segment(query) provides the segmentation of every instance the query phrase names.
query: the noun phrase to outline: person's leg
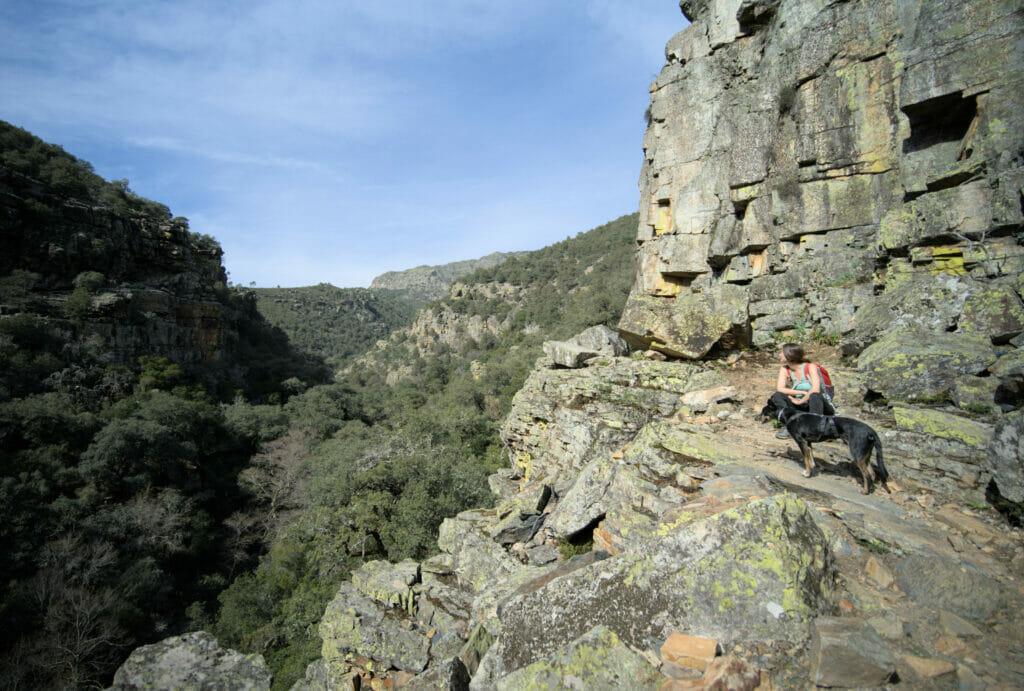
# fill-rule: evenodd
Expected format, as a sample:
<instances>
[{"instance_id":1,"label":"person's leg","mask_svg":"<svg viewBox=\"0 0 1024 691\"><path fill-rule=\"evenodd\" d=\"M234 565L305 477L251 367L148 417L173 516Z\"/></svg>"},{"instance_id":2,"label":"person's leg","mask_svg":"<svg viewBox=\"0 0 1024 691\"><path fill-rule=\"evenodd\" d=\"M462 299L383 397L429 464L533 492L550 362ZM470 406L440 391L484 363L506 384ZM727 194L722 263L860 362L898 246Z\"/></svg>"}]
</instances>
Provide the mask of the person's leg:
<instances>
[{"instance_id":1,"label":"person's leg","mask_svg":"<svg viewBox=\"0 0 1024 691\"><path fill-rule=\"evenodd\" d=\"M823 396L819 393L811 393L808 398L808 408L809 412L819 415L824 414L825 400Z\"/></svg>"},{"instance_id":2,"label":"person's leg","mask_svg":"<svg viewBox=\"0 0 1024 691\"><path fill-rule=\"evenodd\" d=\"M780 411L781 411L787 408L792 408L796 407L786 395L780 392L774 392L770 398L771 403Z\"/></svg>"}]
</instances>

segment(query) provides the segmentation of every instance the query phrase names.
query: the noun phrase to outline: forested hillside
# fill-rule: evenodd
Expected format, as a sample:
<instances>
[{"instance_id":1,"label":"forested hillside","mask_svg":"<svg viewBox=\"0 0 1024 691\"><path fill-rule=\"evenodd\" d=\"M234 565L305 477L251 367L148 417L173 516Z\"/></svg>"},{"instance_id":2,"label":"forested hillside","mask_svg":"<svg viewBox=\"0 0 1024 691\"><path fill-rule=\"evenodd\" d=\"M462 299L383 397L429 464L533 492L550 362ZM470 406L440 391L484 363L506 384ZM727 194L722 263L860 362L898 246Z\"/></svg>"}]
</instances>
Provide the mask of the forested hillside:
<instances>
[{"instance_id":1,"label":"forested hillside","mask_svg":"<svg viewBox=\"0 0 1024 691\"><path fill-rule=\"evenodd\" d=\"M538 358L544 340L566 338L593 324L615 324L630 288L636 215L628 215L593 230L477 273L451 289L453 294L422 311L416 323L442 312L455 321L467 321L475 315L501 315L500 326L482 339L463 339L457 348L443 341L421 342L414 329L394 333L385 346L346 364L336 384L313 388L284 407L297 427L290 441L282 438L262 456L263 485L296 488L305 495L303 511L292 515L254 572L241 574L221 597L222 607L210 627L223 645L263 654L274 671L275 688L286 689L304 673L306 665L321 654L315 625L340 582L358 565L372 558L422 558L436 549L437 528L443 519L468 508L491 505L487 476L507 464L496 430L508 411L511 400ZM492 297L496 286L515 286L508 301ZM302 445L308 446L308 460L300 460Z\"/></svg>"},{"instance_id":2,"label":"forested hillside","mask_svg":"<svg viewBox=\"0 0 1024 691\"><path fill-rule=\"evenodd\" d=\"M297 348L335 362L371 348L375 341L386 337L393 331L406 327L411 321L422 301L410 296L407 291L378 288L340 288L324 283L315 286L296 288L255 288L250 291L255 295L257 307L266 320L286 333L291 343Z\"/></svg>"},{"instance_id":3,"label":"forested hillside","mask_svg":"<svg viewBox=\"0 0 1024 691\"><path fill-rule=\"evenodd\" d=\"M262 438L281 433L288 425L282 404L292 395L327 378L323 363L294 351L282 333L262 320L251 297L227 288L219 245L212 238L189 232L186 219L172 217L167 207L132 194L126 181L105 182L84 162L16 127L0 122L0 574L0 617L0 688L69 688L102 685L131 648L188 627L186 611L204 611L233 575L250 563L260 549L231 517L255 502L251 488L238 478Z\"/></svg>"},{"instance_id":4,"label":"forested hillside","mask_svg":"<svg viewBox=\"0 0 1024 691\"><path fill-rule=\"evenodd\" d=\"M227 286L219 245L160 204L134 195L126 181L106 182L85 162L5 122L0 128L0 444L0 575L6 585L0 598L0 684L8 688L103 686L131 648L186 630L213 629L225 645L263 653L275 671L275 686L286 689L321 652L315 625L337 584L365 559L423 556L433 549L442 518L491 501L486 476L506 463L495 430L547 338L564 338L594 323L615 323L630 287L635 214L476 274L418 316L443 314L451 326L485 316L491 325L480 339L463 338L456 349L442 338L420 339L412 329L397 331L365 356L348 359L332 384L322 360L296 348L256 310L260 292ZM318 285L299 306L308 311L340 294L353 299L348 333L294 333L310 351L338 356L379 339L385 326L410 317L403 302Z\"/></svg>"}]
</instances>

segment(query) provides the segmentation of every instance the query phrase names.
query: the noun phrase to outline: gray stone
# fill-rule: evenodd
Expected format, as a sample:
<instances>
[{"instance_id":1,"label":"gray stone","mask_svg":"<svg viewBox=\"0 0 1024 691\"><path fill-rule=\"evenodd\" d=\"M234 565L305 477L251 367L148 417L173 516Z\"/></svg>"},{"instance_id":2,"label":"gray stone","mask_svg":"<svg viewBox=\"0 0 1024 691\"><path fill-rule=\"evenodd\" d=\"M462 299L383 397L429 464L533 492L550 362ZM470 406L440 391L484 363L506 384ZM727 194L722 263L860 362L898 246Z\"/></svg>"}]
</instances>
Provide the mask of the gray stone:
<instances>
[{"instance_id":1,"label":"gray stone","mask_svg":"<svg viewBox=\"0 0 1024 691\"><path fill-rule=\"evenodd\" d=\"M604 325L598 325L589 328L572 338L570 342L585 349L593 350L602 355L617 356L626 356L629 352L628 345L617 332Z\"/></svg>"},{"instance_id":2,"label":"gray stone","mask_svg":"<svg viewBox=\"0 0 1024 691\"><path fill-rule=\"evenodd\" d=\"M475 593L484 589L489 584L524 568L489 536L495 522L494 516L477 511L466 511L453 518L445 518L439 529L438 545L441 550L451 555L452 570L457 573L462 586Z\"/></svg>"},{"instance_id":3,"label":"gray stone","mask_svg":"<svg viewBox=\"0 0 1024 691\"><path fill-rule=\"evenodd\" d=\"M987 337L956 333L892 332L863 351L857 361L864 374L864 382L867 387L891 400L931 402L950 398L952 389L959 377L979 374L995 362L995 354Z\"/></svg>"},{"instance_id":4,"label":"gray stone","mask_svg":"<svg viewBox=\"0 0 1024 691\"><path fill-rule=\"evenodd\" d=\"M516 543L524 543L530 541L544 523L546 516L542 514L533 514L518 512L513 512L509 517L497 525L492 534L493 539L499 544L506 547Z\"/></svg>"},{"instance_id":5,"label":"gray stone","mask_svg":"<svg viewBox=\"0 0 1024 691\"><path fill-rule=\"evenodd\" d=\"M619 325L620 330L628 341L643 349L654 348L672 356L693 359L703 358L716 344L732 347L740 347L749 344L748 295L740 286L721 285L700 294L688 292L669 302L656 298L635 297L628 302Z\"/></svg>"},{"instance_id":6,"label":"gray stone","mask_svg":"<svg viewBox=\"0 0 1024 691\"><path fill-rule=\"evenodd\" d=\"M468 691L470 682L470 677L466 667L458 657L452 657L434 665L415 677L401 688L411 691Z\"/></svg>"},{"instance_id":7,"label":"gray stone","mask_svg":"<svg viewBox=\"0 0 1024 691\"><path fill-rule=\"evenodd\" d=\"M725 646L744 641L784 640L793 643L805 642L810 622L821 613L829 594L833 567L824 539L803 502L789 495L753 502L675 531L665 531L658 546L596 562L562 575L552 574L508 599L501 608L501 631L480 672L489 675L481 683L493 682L509 672L546 657L602 623L610 627L626 644L646 648L651 640L664 640L673 631L689 631L717 639ZM782 605L783 610L777 617L764 606L768 601Z\"/></svg>"},{"instance_id":8,"label":"gray stone","mask_svg":"<svg viewBox=\"0 0 1024 691\"><path fill-rule=\"evenodd\" d=\"M891 333L922 332L944 332L955 327L969 296L980 288L970 279L940 274L935 276L922 276L901 282L894 281L880 296L870 298L856 311L850 329L844 329L842 345L845 354L855 354Z\"/></svg>"},{"instance_id":9,"label":"gray stone","mask_svg":"<svg viewBox=\"0 0 1024 691\"><path fill-rule=\"evenodd\" d=\"M615 358L606 366L596 366L575 370L539 368L534 371L514 398L511 411L499 431L513 463L527 482L542 482L561 492L566 491L584 466L592 460L609 455L623 446L650 420L669 417L678 409L681 396L690 391L715 386L722 376L692 364Z\"/></svg>"},{"instance_id":10,"label":"gray stone","mask_svg":"<svg viewBox=\"0 0 1024 691\"><path fill-rule=\"evenodd\" d=\"M658 689L663 681L662 675L647 659L630 648L609 627L597 626L567 645L542 659L515 671L495 681L494 688L498 691L516 691L527 688L550 689L595 689L599 688Z\"/></svg>"},{"instance_id":11,"label":"gray stone","mask_svg":"<svg viewBox=\"0 0 1024 691\"><path fill-rule=\"evenodd\" d=\"M987 413L995 410L995 401L996 393L1000 383L997 377L986 377L966 376L954 381L951 395L952 401L958 408L978 413Z\"/></svg>"},{"instance_id":12,"label":"gray stone","mask_svg":"<svg viewBox=\"0 0 1024 691\"><path fill-rule=\"evenodd\" d=\"M351 583L363 594L384 604L411 612L415 606L413 586L420 581L420 564L408 558L397 565L381 560L371 561L362 565L352 573Z\"/></svg>"},{"instance_id":13,"label":"gray stone","mask_svg":"<svg viewBox=\"0 0 1024 691\"><path fill-rule=\"evenodd\" d=\"M380 662L385 668L390 667L415 673L421 672L427 665L429 658L430 640L425 631L420 630L408 619L403 623L405 612L393 610L365 596L348 582L342 584L321 618L318 629L322 644L322 655L330 671L333 665L341 664L354 653Z\"/></svg>"},{"instance_id":14,"label":"gray stone","mask_svg":"<svg viewBox=\"0 0 1024 691\"><path fill-rule=\"evenodd\" d=\"M534 566L543 566L555 562L560 557L558 550L546 544L528 548L527 553L529 563Z\"/></svg>"},{"instance_id":15,"label":"gray stone","mask_svg":"<svg viewBox=\"0 0 1024 691\"><path fill-rule=\"evenodd\" d=\"M568 342L552 341L544 341L543 350L551 359L555 365L570 368L580 368L589 360L598 356L598 351Z\"/></svg>"},{"instance_id":16,"label":"gray stone","mask_svg":"<svg viewBox=\"0 0 1024 691\"><path fill-rule=\"evenodd\" d=\"M1008 500L1019 503L1024 501L1024 411L1017 410L1002 417L996 424L986 455L986 465L1001 495Z\"/></svg>"},{"instance_id":17,"label":"gray stone","mask_svg":"<svg viewBox=\"0 0 1024 691\"><path fill-rule=\"evenodd\" d=\"M1001 589L998 581L974 568L937 556L933 557L920 554L912 554L902 558L896 565L896 574L901 589L922 606L946 610L965 618L983 622L1000 605Z\"/></svg>"},{"instance_id":18,"label":"gray stone","mask_svg":"<svg viewBox=\"0 0 1024 691\"><path fill-rule=\"evenodd\" d=\"M895 661L888 648L888 644L870 627L860 619L833 617L819 617L814 624L814 636L811 648L812 682L818 686L851 688L880 686L886 684L896 672Z\"/></svg>"},{"instance_id":19,"label":"gray stone","mask_svg":"<svg viewBox=\"0 0 1024 691\"><path fill-rule=\"evenodd\" d=\"M964 311L958 322L958 327L965 332L987 335L995 344L1006 343L1024 331L1024 304L1012 287L1006 284L996 284L978 291L967 298L964 305Z\"/></svg>"},{"instance_id":20,"label":"gray stone","mask_svg":"<svg viewBox=\"0 0 1024 691\"><path fill-rule=\"evenodd\" d=\"M219 689L237 689L249 691L261 691L270 689L272 675L260 654L247 655L221 647L211 634L199 631L172 637L161 642L136 648L115 673L111 689L122 690L145 688L179 689L190 688L212 691Z\"/></svg>"}]
</instances>

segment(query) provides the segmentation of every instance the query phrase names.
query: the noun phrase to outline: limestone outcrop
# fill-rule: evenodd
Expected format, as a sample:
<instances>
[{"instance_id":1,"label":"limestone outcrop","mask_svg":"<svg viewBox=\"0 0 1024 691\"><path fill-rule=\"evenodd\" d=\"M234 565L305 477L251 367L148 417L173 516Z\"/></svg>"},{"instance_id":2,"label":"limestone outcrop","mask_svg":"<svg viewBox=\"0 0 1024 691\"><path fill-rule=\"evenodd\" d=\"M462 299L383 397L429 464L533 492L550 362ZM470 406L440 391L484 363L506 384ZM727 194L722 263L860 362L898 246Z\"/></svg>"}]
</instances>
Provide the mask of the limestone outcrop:
<instances>
[{"instance_id":1,"label":"limestone outcrop","mask_svg":"<svg viewBox=\"0 0 1024 691\"><path fill-rule=\"evenodd\" d=\"M667 43L665 66L653 84L640 181L641 196L637 279L619 327L632 344L678 357L700 358L716 346L768 342L776 332L804 341L813 334L839 340L846 354L856 354L890 333L909 329L982 335L996 345L1018 341L1023 327L1019 275L1024 267L1022 188L1024 184L1024 59L1020 42L1024 18L1012 3L988 1L964 4L940 0L913 3L813 2L802 0L683 0L681 7L692 23Z\"/></svg>"}]
</instances>

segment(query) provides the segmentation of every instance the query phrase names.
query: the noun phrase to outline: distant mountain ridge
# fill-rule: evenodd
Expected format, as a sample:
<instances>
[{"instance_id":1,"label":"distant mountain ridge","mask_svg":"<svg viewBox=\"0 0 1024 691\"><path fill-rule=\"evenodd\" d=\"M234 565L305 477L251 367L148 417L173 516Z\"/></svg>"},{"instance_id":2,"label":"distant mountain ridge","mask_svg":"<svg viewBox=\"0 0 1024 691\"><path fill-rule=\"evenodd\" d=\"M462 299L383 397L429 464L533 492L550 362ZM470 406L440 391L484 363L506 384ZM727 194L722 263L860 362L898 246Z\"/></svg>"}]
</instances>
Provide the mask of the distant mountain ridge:
<instances>
[{"instance_id":1,"label":"distant mountain ridge","mask_svg":"<svg viewBox=\"0 0 1024 691\"><path fill-rule=\"evenodd\" d=\"M459 261L441 265L431 266L424 265L401 271L386 272L374 278L369 288L379 288L409 291L411 297L420 298L425 302L446 296L449 288L455 280L479 269L493 268L510 258L523 256L527 252L513 252L509 253L495 252L478 259Z\"/></svg>"}]
</instances>

